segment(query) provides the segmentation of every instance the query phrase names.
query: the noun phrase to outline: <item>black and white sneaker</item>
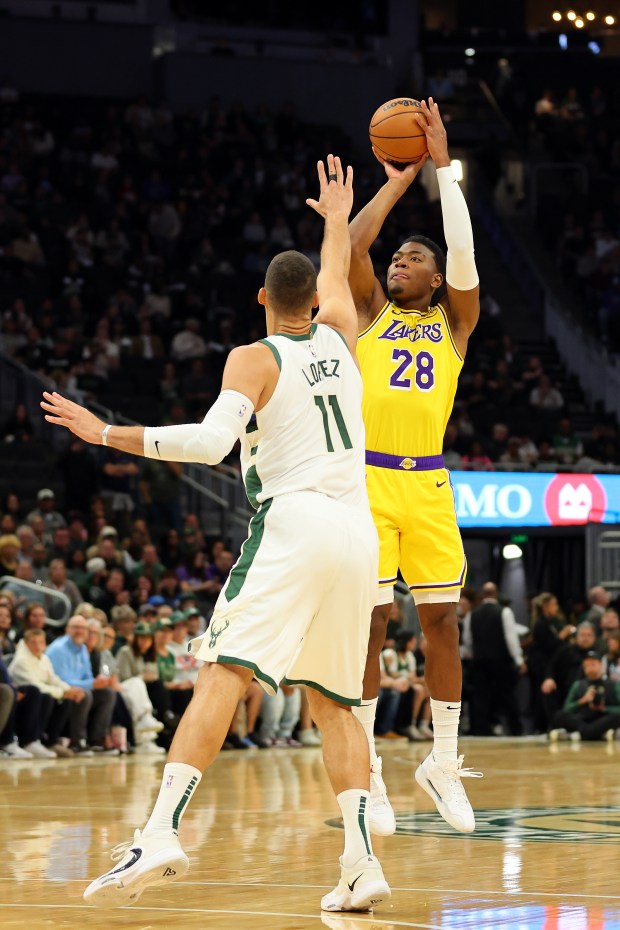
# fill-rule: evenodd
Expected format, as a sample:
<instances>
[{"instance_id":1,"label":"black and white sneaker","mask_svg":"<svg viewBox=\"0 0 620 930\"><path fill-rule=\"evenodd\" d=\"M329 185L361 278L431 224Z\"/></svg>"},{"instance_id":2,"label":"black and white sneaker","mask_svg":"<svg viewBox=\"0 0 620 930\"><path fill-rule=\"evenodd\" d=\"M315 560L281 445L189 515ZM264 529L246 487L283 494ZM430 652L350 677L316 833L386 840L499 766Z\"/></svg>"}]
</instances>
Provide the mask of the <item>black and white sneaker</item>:
<instances>
[{"instance_id":1,"label":"black and white sneaker","mask_svg":"<svg viewBox=\"0 0 620 930\"><path fill-rule=\"evenodd\" d=\"M177 837L173 834L142 836L140 830L135 830L133 841L120 844L112 850L111 859L119 864L95 880L87 887L83 895L85 902L100 907L121 907L130 905L136 902L147 887L164 885L176 880L185 875L189 868L189 860L181 847Z\"/></svg>"}]
</instances>

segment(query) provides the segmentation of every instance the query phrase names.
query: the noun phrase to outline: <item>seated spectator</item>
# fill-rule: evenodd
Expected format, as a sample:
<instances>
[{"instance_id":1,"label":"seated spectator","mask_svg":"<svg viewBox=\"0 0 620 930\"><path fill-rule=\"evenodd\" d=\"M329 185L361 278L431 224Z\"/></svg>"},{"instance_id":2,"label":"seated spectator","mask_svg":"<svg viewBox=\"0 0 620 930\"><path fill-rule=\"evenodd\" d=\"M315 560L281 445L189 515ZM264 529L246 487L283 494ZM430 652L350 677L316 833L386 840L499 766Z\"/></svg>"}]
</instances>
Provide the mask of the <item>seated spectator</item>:
<instances>
[{"instance_id":1,"label":"seated spectator","mask_svg":"<svg viewBox=\"0 0 620 930\"><path fill-rule=\"evenodd\" d=\"M154 586L158 585L166 571L166 567L160 562L156 548L153 544L149 543L142 547L142 558L138 561L133 569L132 575L135 581L140 576L145 576L151 581Z\"/></svg>"},{"instance_id":2,"label":"seated spectator","mask_svg":"<svg viewBox=\"0 0 620 930\"><path fill-rule=\"evenodd\" d=\"M181 592L181 586L174 571L171 569L164 572L158 586L158 593L164 600L171 610L176 603Z\"/></svg>"},{"instance_id":3,"label":"seated spectator","mask_svg":"<svg viewBox=\"0 0 620 930\"><path fill-rule=\"evenodd\" d=\"M35 686L42 695L39 720L40 728L37 739L23 747L36 757L49 758L54 756L67 757L74 755L73 751L62 744L60 738L65 728L75 716L84 718L78 726L85 727L88 710L85 691L79 687L72 687L55 673L51 661L45 653L46 644L44 630L33 626L25 631L23 639L18 643L15 656L11 664L10 675L17 685L26 685Z\"/></svg>"},{"instance_id":4,"label":"seated spectator","mask_svg":"<svg viewBox=\"0 0 620 930\"><path fill-rule=\"evenodd\" d=\"M604 675L610 681L615 682L617 686L620 686L620 631L616 632L610 632L606 643L607 647L604 659Z\"/></svg>"},{"instance_id":5,"label":"seated spectator","mask_svg":"<svg viewBox=\"0 0 620 930\"><path fill-rule=\"evenodd\" d=\"M45 587L66 595L69 599L73 611L83 598L75 583L68 578L66 565L64 560L60 558L55 558L49 563L48 572L48 579L45 583Z\"/></svg>"},{"instance_id":6,"label":"seated spectator","mask_svg":"<svg viewBox=\"0 0 620 930\"><path fill-rule=\"evenodd\" d=\"M164 725L169 736L177 726L180 718L172 709L170 696L172 692L165 687L159 676L157 656L154 645L152 624L141 621L135 627L133 641L129 644L122 646L116 656L118 673L121 683L131 678L138 677L145 682L149 698L155 710L156 716Z\"/></svg>"},{"instance_id":7,"label":"seated spectator","mask_svg":"<svg viewBox=\"0 0 620 930\"><path fill-rule=\"evenodd\" d=\"M15 575L18 563L18 556L21 544L18 538L15 534L11 533L0 536L0 576L5 575Z\"/></svg>"},{"instance_id":8,"label":"seated spectator","mask_svg":"<svg viewBox=\"0 0 620 930\"><path fill-rule=\"evenodd\" d=\"M173 626L171 639L167 646L168 650L175 656L175 672L174 681L179 683L184 681L188 681L195 686L200 668L204 663L196 658L189 648L190 639L188 634L189 626L188 619L182 611L175 611L170 616L170 620Z\"/></svg>"},{"instance_id":9,"label":"seated spectator","mask_svg":"<svg viewBox=\"0 0 620 930\"><path fill-rule=\"evenodd\" d=\"M192 318L188 318L185 322L185 328L173 338L171 346L171 354L174 361L183 361L199 357L204 357L207 351L206 344L200 333L200 323L198 319Z\"/></svg>"},{"instance_id":10,"label":"seated spectator","mask_svg":"<svg viewBox=\"0 0 620 930\"><path fill-rule=\"evenodd\" d=\"M5 422L2 427L0 437L6 442L23 442L28 441L34 436L34 427L27 412L26 404L18 403L13 412Z\"/></svg>"},{"instance_id":11,"label":"seated spectator","mask_svg":"<svg viewBox=\"0 0 620 930\"><path fill-rule=\"evenodd\" d=\"M556 713L552 721L552 728L549 732L549 739L553 742L569 736L574 740L596 740L604 738L611 742L615 737L615 730L620 727L620 689L616 682L603 680L603 661L597 652L589 650L583 660L583 674L572 686L561 710Z\"/></svg>"},{"instance_id":12,"label":"seated spectator","mask_svg":"<svg viewBox=\"0 0 620 930\"><path fill-rule=\"evenodd\" d=\"M410 740L415 741L434 738L430 724L431 716L430 695L423 678L418 676L414 652L417 644L416 634L412 630L402 629L395 635L395 648L384 650L383 655L386 672L390 677L404 679L408 684L408 688L401 696L396 718L393 724L389 726L389 730L403 731Z\"/></svg>"},{"instance_id":13,"label":"seated spectator","mask_svg":"<svg viewBox=\"0 0 620 930\"><path fill-rule=\"evenodd\" d=\"M594 648L596 641L596 632L594 627L591 623L583 621L578 625L574 642L567 642L555 651L550 660L541 686L547 719L551 720L556 712L562 707L574 682L579 678L582 671L582 665L585 655Z\"/></svg>"},{"instance_id":14,"label":"seated spectator","mask_svg":"<svg viewBox=\"0 0 620 930\"><path fill-rule=\"evenodd\" d=\"M503 454L507 451L507 447L509 436L509 430L507 425L503 423L498 422L493 425L492 429L491 440L488 445L488 454L494 462L500 461Z\"/></svg>"},{"instance_id":15,"label":"seated spectator","mask_svg":"<svg viewBox=\"0 0 620 930\"><path fill-rule=\"evenodd\" d=\"M27 631L33 629L40 630L43 634L47 645L52 637L50 635L50 631L45 629L48 622L48 618L43 605L35 600L26 605L25 609L22 615L22 630L18 632L15 638L16 643L23 639Z\"/></svg>"},{"instance_id":16,"label":"seated spectator","mask_svg":"<svg viewBox=\"0 0 620 930\"><path fill-rule=\"evenodd\" d=\"M17 759L48 758L55 756L41 744L43 713L42 707L44 694L35 686L27 684L19 685L14 681L3 659L0 657L0 722L2 726L0 733L0 759ZM31 752L26 746L33 747Z\"/></svg>"},{"instance_id":17,"label":"seated spectator","mask_svg":"<svg viewBox=\"0 0 620 930\"><path fill-rule=\"evenodd\" d=\"M535 465L538 457L538 450L535 444L529 435L525 435L520 438L519 457L524 465L531 466Z\"/></svg>"},{"instance_id":18,"label":"seated spectator","mask_svg":"<svg viewBox=\"0 0 620 930\"><path fill-rule=\"evenodd\" d=\"M406 678L395 677L386 670L383 651L380 655L380 688L377 703L376 717L374 731L377 737L384 738L399 738L400 734L395 731L396 722L401 696L410 689L410 685Z\"/></svg>"},{"instance_id":19,"label":"seated spectator","mask_svg":"<svg viewBox=\"0 0 620 930\"><path fill-rule=\"evenodd\" d=\"M130 594L125 585L125 575L122 569L118 568L113 568L108 573L105 583L103 593L94 600L94 605L109 615L114 607L119 606L128 605Z\"/></svg>"},{"instance_id":20,"label":"seated spectator","mask_svg":"<svg viewBox=\"0 0 620 930\"><path fill-rule=\"evenodd\" d=\"M555 411L564 408L564 400L561 394L552 384L550 379L547 375L543 374L539 380L538 386L531 391L529 399L531 406L543 411Z\"/></svg>"},{"instance_id":21,"label":"seated spectator","mask_svg":"<svg viewBox=\"0 0 620 930\"><path fill-rule=\"evenodd\" d=\"M606 649L607 641L610 635L620 632L620 616L614 608L608 607L604 612L601 618L599 627L600 633L600 639L596 646L602 654Z\"/></svg>"},{"instance_id":22,"label":"seated spectator","mask_svg":"<svg viewBox=\"0 0 620 930\"><path fill-rule=\"evenodd\" d=\"M470 445L468 453L462 456L461 462L463 467L467 470L480 471L494 471L492 461L486 453L483 444L478 440L473 440Z\"/></svg>"},{"instance_id":23,"label":"seated spectator","mask_svg":"<svg viewBox=\"0 0 620 930\"><path fill-rule=\"evenodd\" d=\"M190 678L183 676L177 681L176 656L168 647L172 640L173 630L173 623L169 617L160 617L153 626L154 645L159 677L166 689L170 691L171 706L174 712L180 715L186 710L193 693L193 683Z\"/></svg>"},{"instance_id":24,"label":"seated spectator","mask_svg":"<svg viewBox=\"0 0 620 930\"><path fill-rule=\"evenodd\" d=\"M17 632L13 623L13 608L6 603L0 603L0 656L7 658L13 655L15 651L15 645Z\"/></svg>"},{"instance_id":25,"label":"seated spectator","mask_svg":"<svg viewBox=\"0 0 620 930\"><path fill-rule=\"evenodd\" d=\"M86 724L83 714L75 715L70 722L70 747L75 753L96 752L100 753L106 751L106 739L110 726L116 698L115 693L110 687L110 677L105 675L93 676L86 642L88 631L86 619L79 615L75 615L68 620L65 635L55 640L48 648L47 653L57 675L72 687L81 688L85 693L88 719Z\"/></svg>"},{"instance_id":26,"label":"seated spectator","mask_svg":"<svg viewBox=\"0 0 620 930\"><path fill-rule=\"evenodd\" d=\"M197 551L187 561L176 570L176 576L179 581L183 593L191 593L198 598L205 598L209 595L218 595L222 586L218 578L213 575L207 562L206 554L202 551Z\"/></svg>"},{"instance_id":27,"label":"seated spectator","mask_svg":"<svg viewBox=\"0 0 620 930\"><path fill-rule=\"evenodd\" d=\"M506 451L500 455L499 461L503 464L513 468L516 466L520 467L523 465L520 454L521 441L519 437L509 437Z\"/></svg>"},{"instance_id":28,"label":"seated spectator","mask_svg":"<svg viewBox=\"0 0 620 930\"><path fill-rule=\"evenodd\" d=\"M37 507L27 515L26 522L32 526L37 535L34 523L37 518L42 518L46 532L51 532L56 528L60 526L66 526L66 521L64 517L56 508L56 500L54 490L47 488L43 488L37 492Z\"/></svg>"},{"instance_id":29,"label":"seated spectator","mask_svg":"<svg viewBox=\"0 0 620 930\"><path fill-rule=\"evenodd\" d=\"M543 733L547 731L548 723L545 704L541 690L541 686L547 675L547 670L553 657L560 647L570 639L577 630L574 626L566 622L561 613L557 597L549 592L542 592L532 600L532 637L528 652L527 661L530 680L532 712L534 728L537 732Z\"/></svg>"},{"instance_id":30,"label":"seated spectator","mask_svg":"<svg viewBox=\"0 0 620 930\"><path fill-rule=\"evenodd\" d=\"M553 452L556 457L556 461L566 464L574 464L581 455L583 451L583 444L577 437L574 432L571 419L567 417L564 417L559 420L558 428L552 439Z\"/></svg>"},{"instance_id":31,"label":"seated spectator","mask_svg":"<svg viewBox=\"0 0 620 930\"><path fill-rule=\"evenodd\" d=\"M137 613L127 604L122 604L113 607L110 612L109 618L115 632L115 642L111 651L116 655L121 648L133 641L135 627L137 619Z\"/></svg>"}]
</instances>

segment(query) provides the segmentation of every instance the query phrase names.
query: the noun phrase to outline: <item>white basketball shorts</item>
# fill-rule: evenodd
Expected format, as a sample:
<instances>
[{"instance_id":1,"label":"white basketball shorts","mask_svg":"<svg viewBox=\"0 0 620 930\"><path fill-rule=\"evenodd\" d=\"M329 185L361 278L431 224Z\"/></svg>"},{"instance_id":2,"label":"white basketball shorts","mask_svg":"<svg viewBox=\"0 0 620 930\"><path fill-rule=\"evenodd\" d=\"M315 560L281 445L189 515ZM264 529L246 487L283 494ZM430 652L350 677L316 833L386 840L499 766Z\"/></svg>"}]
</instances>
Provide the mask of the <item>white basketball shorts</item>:
<instances>
[{"instance_id":1,"label":"white basketball shorts","mask_svg":"<svg viewBox=\"0 0 620 930\"><path fill-rule=\"evenodd\" d=\"M190 645L200 660L249 667L268 694L276 693L279 683L306 684L342 704L359 705L369 637L370 614L374 605L378 564L378 538L369 509L346 505L317 492L305 491L285 494L264 503L250 521L250 533L218 599L208 630Z\"/></svg>"}]
</instances>

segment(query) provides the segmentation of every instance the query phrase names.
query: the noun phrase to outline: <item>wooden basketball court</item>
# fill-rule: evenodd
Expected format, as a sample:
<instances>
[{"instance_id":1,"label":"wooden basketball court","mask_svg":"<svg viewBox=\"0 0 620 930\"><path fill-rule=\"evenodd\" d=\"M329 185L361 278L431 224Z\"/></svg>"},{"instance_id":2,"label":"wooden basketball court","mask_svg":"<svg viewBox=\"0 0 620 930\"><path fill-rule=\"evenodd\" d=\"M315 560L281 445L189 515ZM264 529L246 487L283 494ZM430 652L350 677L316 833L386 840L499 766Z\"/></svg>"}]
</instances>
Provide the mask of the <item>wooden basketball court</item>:
<instances>
[{"instance_id":1,"label":"wooden basketball court","mask_svg":"<svg viewBox=\"0 0 620 930\"><path fill-rule=\"evenodd\" d=\"M466 765L484 771L485 778L465 781L478 821L477 833L469 837L452 832L411 777L429 746L394 740L381 744L385 777L398 818L398 835L374 842L393 892L392 900L371 915L321 915L319 898L336 883L343 835L337 824L338 811L323 770L320 749L224 752L203 780L181 825L181 839L193 866L183 882L145 893L135 907L107 912L84 905L81 894L88 881L111 866L108 853L113 845L131 838L135 826L143 826L159 785L162 761L144 758L7 762L0 767L0 824L3 851L0 881L0 926L5 930L52 928L217 928L251 930L395 930L399 927L538 930L620 930L620 744L547 744L525 740L462 740Z\"/></svg>"}]
</instances>

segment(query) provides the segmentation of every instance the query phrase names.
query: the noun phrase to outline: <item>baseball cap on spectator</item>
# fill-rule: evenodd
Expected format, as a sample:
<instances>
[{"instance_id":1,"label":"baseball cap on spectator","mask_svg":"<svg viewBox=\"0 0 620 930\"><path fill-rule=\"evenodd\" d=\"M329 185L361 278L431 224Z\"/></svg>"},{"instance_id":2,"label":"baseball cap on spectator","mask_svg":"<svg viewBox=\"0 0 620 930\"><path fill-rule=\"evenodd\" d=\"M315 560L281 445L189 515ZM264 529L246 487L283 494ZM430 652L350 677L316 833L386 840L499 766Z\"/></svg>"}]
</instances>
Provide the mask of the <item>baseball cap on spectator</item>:
<instances>
[{"instance_id":1,"label":"baseball cap on spectator","mask_svg":"<svg viewBox=\"0 0 620 930\"><path fill-rule=\"evenodd\" d=\"M185 619L189 619L191 617L196 616L200 616L200 612L197 608L193 607L188 609L184 611L184 615Z\"/></svg>"},{"instance_id":2,"label":"baseball cap on spectator","mask_svg":"<svg viewBox=\"0 0 620 930\"><path fill-rule=\"evenodd\" d=\"M154 595L148 598L148 604L155 606L155 607L160 606L166 603L166 600L160 595Z\"/></svg>"},{"instance_id":3,"label":"baseball cap on spectator","mask_svg":"<svg viewBox=\"0 0 620 930\"><path fill-rule=\"evenodd\" d=\"M181 611L174 611L168 619L169 619L174 627L181 623L186 623L187 619L185 613Z\"/></svg>"},{"instance_id":4,"label":"baseball cap on spectator","mask_svg":"<svg viewBox=\"0 0 620 930\"><path fill-rule=\"evenodd\" d=\"M103 558L96 556L89 559L86 563L86 569L88 573L94 574L101 571L105 570L106 564Z\"/></svg>"},{"instance_id":5,"label":"baseball cap on spectator","mask_svg":"<svg viewBox=\"0 0 620 930\"><path fill-rule=\"evenodd\" d=\"M600 661L602 661L601 655L596 651L594 650L590 650L588 651L587 651L583 658L585 659L590 658L594 658Z\"/></svg>"},{"instance_id":6,"label":"baseball cap on spectator","mask_svg":"<svg viewBox=\"0 0 620 930\"><path fill-rule=\"evenodd\" d=\"M152 635L153 629L152 625L143 621L139 621L136 625L134 629L134 636L139 636Z\"/></svg>"},{"instance_id":7,"label":"baseball cap on spectator","mask_svg":"<svg viewBox=\"0 0 620 930\"><path fill-rule=\"evenodd\" d=\"M37 496L37 502L45 499L55 499L55 494L53 490L48 488L43 488L38 491Z\"/></svg>"},{"instance_id":8,"label":"baseball cap on spectator","mask_svg":"<svg viewBox=\"0 0 620 930\"><path fill-rule=\"evenodd\" d=\"M105 525L101 530L98 535L98 539L101 540L111 537L118 538L118 532L115 527L110 525Z\"/></svg>"},{"instance_id":9,"label":"baseball cap on spectator","mask_svg":"<svg viewBox=\"0 0 620 930\"><path fill-rule=\"evenodd\" d=\"M170 630L174 627L170 617L161 617L152 627L153 631Z\"/></svg>"},{"instance_id":10,"label":"baseball cap on spectator","mask_svg":"<svg viewBox=\"0 0 620 930\"><path fill-rule=\"evenodd\" d=\"M156 606L150 603L145 604L141 605L138 611L139 616L144 616L147 614L156 614L157 610Z\"/></svg>"},{"instance_id":11,"label":"baseball cap on spectator","mask_svg":"<svg viewBox=\"0 0 620 930\"><path fill-rule=\"evenodd\" d=\"M196 600L196 594L190 591L186 591L181 593L178 598L179 602L190 600Z\"/></svg>"}]
</instances>

